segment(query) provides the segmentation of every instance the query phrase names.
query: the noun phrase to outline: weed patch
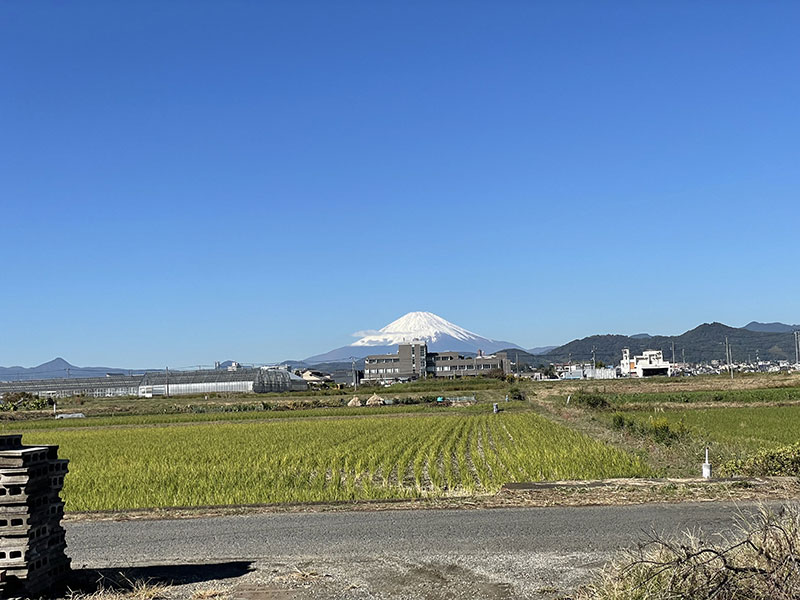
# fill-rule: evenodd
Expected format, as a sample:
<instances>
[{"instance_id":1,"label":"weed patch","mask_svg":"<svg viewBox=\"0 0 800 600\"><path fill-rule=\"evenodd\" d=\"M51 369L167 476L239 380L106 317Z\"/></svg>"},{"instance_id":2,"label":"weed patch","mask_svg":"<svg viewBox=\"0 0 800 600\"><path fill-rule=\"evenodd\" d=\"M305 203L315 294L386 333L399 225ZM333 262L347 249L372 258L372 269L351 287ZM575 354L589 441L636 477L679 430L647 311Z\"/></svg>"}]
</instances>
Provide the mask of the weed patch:
<instances>
[{"instance_id":1,"label":"weed patch","mask_svg":"<svg viewBox=\"0 0 800 600\"><path fill-rule=\"evenodd\" d=\"M773 449L762 450L744 459L736 459L728 462L722 466L722 473L730 475L739 475L756 477L767 476L800 476L800 443Z\"/></svg>"},{"instance_id":2,"label":"weed patch","mask_svg":"<svg viewBox=\"0 0 800 600\"><path fill-rule=\"evenodd\" d=\"M688 429L681 423L671 423L666 417L656 417L650 416L646 420L642 419L631 418L623 413L617 412L612 415L612 426L614 429L621 430L634 435L650 438L659 443L668 445L681 439L688 435Z\"/></svg>"},{"instance_id":3,"label":"weed patch","mask_svg":"<svg viewBox=\"0 0 800 600\"><path fill-rule=\"evenodd\" d=\"M685 539L674 542L654 533L636 549L605 571L598 583L583 588L577 595L577 600L673 600L677 599L700 600L796 600L800 594L800 510L794 505L776 513L764 510L754 517L740 523L739 531L730 539L718 544L710 544L696 535L686 534Z\"/></svg>"}]
</instances>

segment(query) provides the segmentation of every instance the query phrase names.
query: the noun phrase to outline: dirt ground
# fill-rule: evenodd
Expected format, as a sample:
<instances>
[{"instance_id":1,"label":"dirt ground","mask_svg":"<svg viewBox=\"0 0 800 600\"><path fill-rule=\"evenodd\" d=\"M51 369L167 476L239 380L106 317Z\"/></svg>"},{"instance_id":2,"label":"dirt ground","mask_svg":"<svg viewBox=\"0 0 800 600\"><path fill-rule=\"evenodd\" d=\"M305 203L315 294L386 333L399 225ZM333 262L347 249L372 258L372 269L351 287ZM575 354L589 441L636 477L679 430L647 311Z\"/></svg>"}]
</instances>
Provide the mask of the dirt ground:
<instances>
[{"instance_id":1,"label":"dirt ground","mask_svg":"<svg viewBox=\"0 0 800 600\"><path fill-rule=\"evenodd\" d=\"M508 600L520 598L543 599L567 598L567 593L547 583L556 579L566 583L565 590L579 583L605 562L602 556L588 555L561 557L546 562L492 558L467 560L456 556L438 556L421 563L405 562L383 556L366 561L352 561L344 557L337 560L314 558L298 562L268 561L222 563L210 578L206 567L133 568L111 573L77 572L71 589L62 596L65 600L153 600L160 598L167 600L391 600Z\"/></svg>"}]
</instances>

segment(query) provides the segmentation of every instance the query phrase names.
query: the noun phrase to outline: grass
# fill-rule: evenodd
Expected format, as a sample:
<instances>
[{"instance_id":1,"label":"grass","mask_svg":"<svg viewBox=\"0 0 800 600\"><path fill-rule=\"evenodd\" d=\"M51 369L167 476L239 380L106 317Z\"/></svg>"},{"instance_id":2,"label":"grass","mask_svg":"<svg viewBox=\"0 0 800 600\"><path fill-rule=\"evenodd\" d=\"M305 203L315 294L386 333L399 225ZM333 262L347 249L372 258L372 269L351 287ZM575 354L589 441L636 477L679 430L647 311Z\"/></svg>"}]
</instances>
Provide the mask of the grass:
<instances>
[{"instance_id":1,"label":"grass","mask_svg":"<svg viewBox=\"0 0 800 600\"><path fill-rule=\"evenodd\" d=\"M457 413L442 417L411 413L399 418L363 417L355 419L271 419L260 422L193 424L180 427L158 426L105 429L68 428L26 433L24 442L59 444L61 455L72 460L62 496L69 511L187 506L436 497L497 491L503 483L515 481L643 476L651 474L642 460L530 412L505 412L500 415Z\"/></svg>"},{"instance_id":2,"label":"grass","mask_svg":"<svg viewBox=\"0 0 800 600\"><path fill-rule=\"evenodd\" d=\"M735 407L692 409L658 412L658 417L673 426L681 425L689 430L695 439L718 443L736 450L750 452L766 448L771 448L800 442L800 406L759 406L755 407ZM655 414L651 411L633 411L624 413L630 418L643 421L651 418Z\"/></svg>"},{"instance_id":3,"label":"grass","mask_svg":"<svg viewBox=\"0 0 800 600\"><path fill-rule=\"evenodd\" d=\"M329 407L267 410L261 409L201 412L168 412L153 414L146 414L107 416L91 416L81 419L53 419L51 415L45 418L13 421L0 421L0 433L19 433L24 431L127 426L159 425L229 421L255 421L281 419L382 416L419 413L428 414L445 414L454 410L470 413L485 413L493 411L491 403L482 403L454 408L443 406L436 403L401 405L400 404L370 407ZM504 411L512 411L526 409L527 403L519 402L502 403Z\"/></svg>"},{"instance_id":4,"label":"grass","mask_svg":"<svg viewBox=\"0 0 800 600\"><path fill-rule=\"evenodd\" d=\"M638 392L613 393L583 390L576 394L576 399L583 397L605 402L608 405L623 409L628 405L664 404L732 404L769 403L775 404L800 402L800 387L787 387L783 388L695 390L680 390L664 392Z\"/></svg>"}]
</instances>

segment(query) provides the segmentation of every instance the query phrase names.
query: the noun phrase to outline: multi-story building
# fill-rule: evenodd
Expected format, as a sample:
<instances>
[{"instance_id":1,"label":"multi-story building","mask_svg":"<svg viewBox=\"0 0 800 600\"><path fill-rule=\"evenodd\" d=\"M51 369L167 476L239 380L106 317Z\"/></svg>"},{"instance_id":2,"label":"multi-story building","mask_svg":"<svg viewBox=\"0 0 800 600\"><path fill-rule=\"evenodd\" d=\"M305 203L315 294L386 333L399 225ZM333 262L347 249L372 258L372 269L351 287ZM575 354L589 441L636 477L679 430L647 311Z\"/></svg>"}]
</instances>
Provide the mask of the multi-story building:
<instances>
[{"instance_id":1,"label":"multi-story building","mask_svg":"<svg viewBox=\"0 0 800 600\"><path fill-rule=\"evenodd\" d=\"M467 376L487 375L491 372L500 370L505 374L510 373L510 363L505 352L487 356L480 354L474 357L464 356L456 352L428 352L425 342L415 341L408 344L399 344L397 353L393 354L372 355L365 358L364 381L392 381L417 379L427 377L436 377L453 378Z\"/></svg>"},{"instance_id":2,"label":"multi-story building","mask_svg":"<svg viewBox=\"0 0 800 600\"><path fill-rule=\"evenodd\" d=\"M661 376L671 376L671 364L663 359L663 354L661 350L645 350L642 354L631 357L629 348L622 349L622 359L620 363L621 376L626 377L635 376L642 377L663 375Z\"/></svg>"},{"instance_id":3,"label":"multi-story building","mask_svg":"<svg viewBox=\"0 0 800 600\"><path fill-rule=\"evenodd\" d=\"M364 380L406 380L417 379L425 377L428 358L427 345L423 342L416 341L408 344L399 344L397 353L393 354L372 355L365 357Z\"/></svg>"}]
</instances>

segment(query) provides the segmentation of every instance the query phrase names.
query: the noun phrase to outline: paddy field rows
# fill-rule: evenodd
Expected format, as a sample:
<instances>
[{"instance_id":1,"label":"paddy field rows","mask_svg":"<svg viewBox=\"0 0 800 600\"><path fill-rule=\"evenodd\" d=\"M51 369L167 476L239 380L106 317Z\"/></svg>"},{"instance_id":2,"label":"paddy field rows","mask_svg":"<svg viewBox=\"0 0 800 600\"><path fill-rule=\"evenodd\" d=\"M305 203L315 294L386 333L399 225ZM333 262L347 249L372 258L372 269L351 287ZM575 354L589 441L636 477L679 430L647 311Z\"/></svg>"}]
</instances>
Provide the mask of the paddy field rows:
<instances>
[{"instance_id":1,"label":"paddy field rows","mask_svg":"<svg viewBox=\"0 0 800 600\"><path fill-rule=\"evenodd\" d=\"M438 415L408 414L395 418L368 415L364 417L203 423L199 424L57 429L25 432L24 442L58 444L62 455L72 461L63 494L68 511L134 509L138 508L434 497L496 492L504 483L518 481L650 476L650 469L640 458L530 412L490 414L455 413Z\"/></svg>"}]
</instances>

